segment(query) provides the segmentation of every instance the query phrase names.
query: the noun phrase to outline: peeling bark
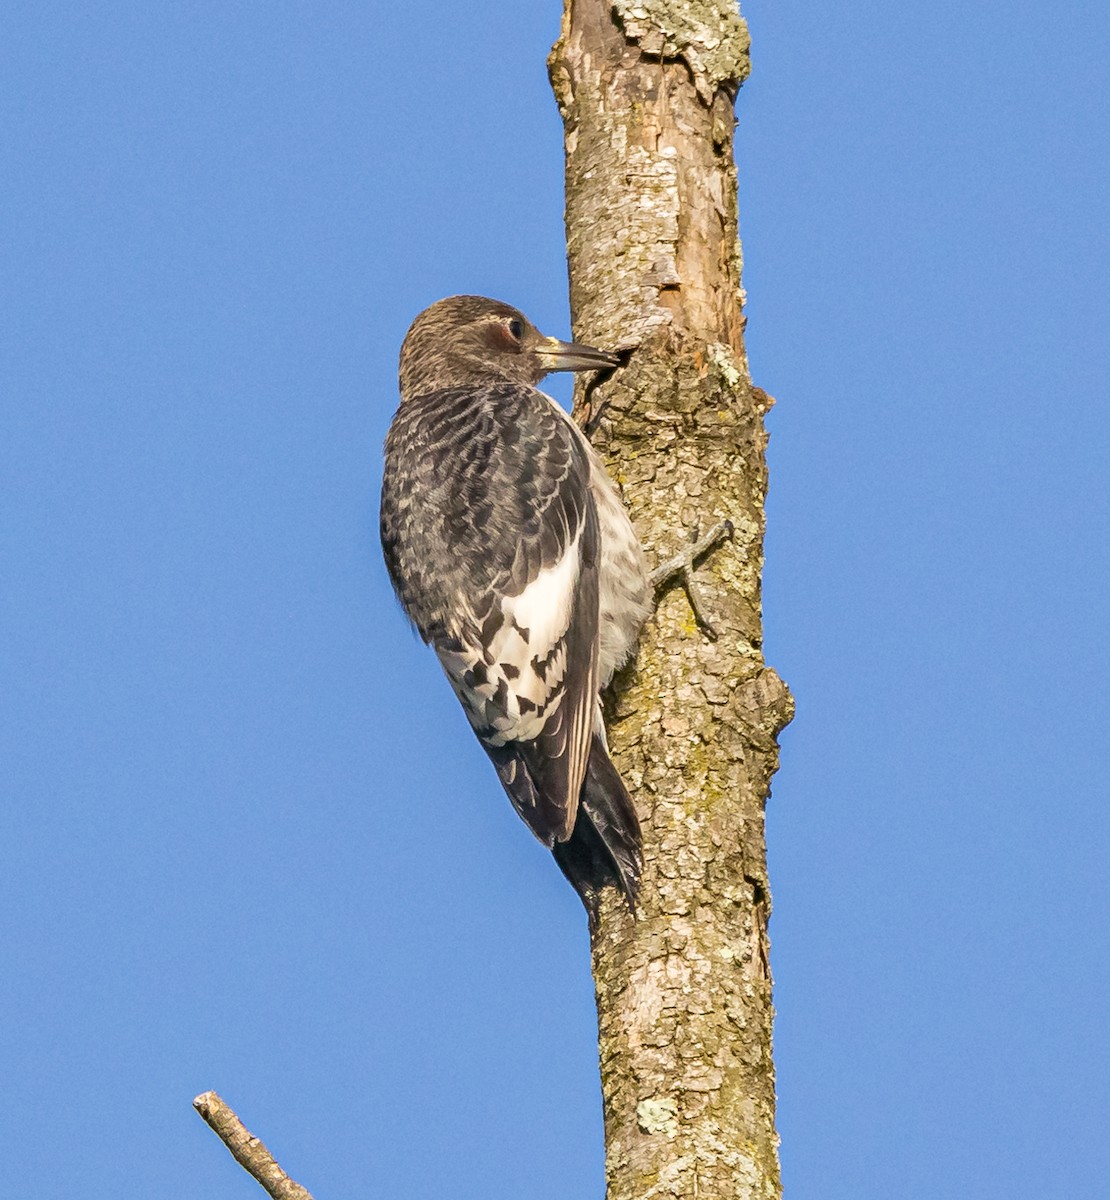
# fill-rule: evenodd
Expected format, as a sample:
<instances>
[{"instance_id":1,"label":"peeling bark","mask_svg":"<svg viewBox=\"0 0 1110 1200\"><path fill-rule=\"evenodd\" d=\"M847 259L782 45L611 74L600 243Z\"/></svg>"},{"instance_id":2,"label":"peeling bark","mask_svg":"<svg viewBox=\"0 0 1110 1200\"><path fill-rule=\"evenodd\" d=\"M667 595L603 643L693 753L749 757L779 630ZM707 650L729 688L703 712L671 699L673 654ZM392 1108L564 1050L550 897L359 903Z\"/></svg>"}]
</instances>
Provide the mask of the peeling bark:
<instances>
[{"instance_id":1,"label":"peeling bark","mask_svg":"<svg viewBox=\"0 0 1110 1200\"><path fill-rule=\"evenodd\" d=\"M609 1200L771 1198L780 1196L774 1105L764 808L777 759L777 735L793 715L790 692L762 657L760 591L766 481L764 416L772 402L750 379L743 341L741 263L732 144L734 96L749 70L747 29L731 0L566 0L562 31L548 64L565 127L568 254L575 335L586 342L629 351L628 365L603 386L577 395L580 417L601 418L594 439L619 483L644 543L659 561L668 557L693 528L729 518L736 532L698 571L719 640L705 639L680 588L668 592L643 636L636 663L618 678L608 702L610 746L637 804L644 829L646 868L637 922L608 894L593 945L605 1118Z\"/></svg>"}]
</instances>

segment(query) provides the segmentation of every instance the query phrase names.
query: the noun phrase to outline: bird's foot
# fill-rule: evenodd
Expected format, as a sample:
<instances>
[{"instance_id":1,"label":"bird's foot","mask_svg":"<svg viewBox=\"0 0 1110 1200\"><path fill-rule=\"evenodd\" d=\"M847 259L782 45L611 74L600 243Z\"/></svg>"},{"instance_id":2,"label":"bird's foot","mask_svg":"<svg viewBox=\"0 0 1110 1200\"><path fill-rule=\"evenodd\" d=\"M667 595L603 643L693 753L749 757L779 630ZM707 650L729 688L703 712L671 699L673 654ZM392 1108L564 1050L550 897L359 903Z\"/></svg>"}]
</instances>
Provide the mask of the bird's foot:
<instances>
[{"instance_id":1,"label":"bird's foot","mask_svg":"<svg viewBox=\"0 0 1110 1200\"><path fill-rule=\"evenodd\" d=\"M582 405L577 407L571 417L589 440L592 438L609 403L608 398L603 397L595 401L593 391L596 384L587 385L585 400Z\"/></svg>"},{"instance_id":2,"label":"bird's foot","mask_svg":"<svg viewBox=\"0 0 1110 1200\"><path fill-rule=\"evenodd\" d=\"M656 596L664 590L675 578L679 578L688 599L698 627L709 640L715 641L718 635L716 630L705 614L704 602L698 585L694 577L694 568L697 562L721 542L732 537L734 530L732 522L726 519L713 526L704 537L699 538L697 526L691 531L690 544L671 559L659 566L648 578Z\"/></svg>"}]
</instances>

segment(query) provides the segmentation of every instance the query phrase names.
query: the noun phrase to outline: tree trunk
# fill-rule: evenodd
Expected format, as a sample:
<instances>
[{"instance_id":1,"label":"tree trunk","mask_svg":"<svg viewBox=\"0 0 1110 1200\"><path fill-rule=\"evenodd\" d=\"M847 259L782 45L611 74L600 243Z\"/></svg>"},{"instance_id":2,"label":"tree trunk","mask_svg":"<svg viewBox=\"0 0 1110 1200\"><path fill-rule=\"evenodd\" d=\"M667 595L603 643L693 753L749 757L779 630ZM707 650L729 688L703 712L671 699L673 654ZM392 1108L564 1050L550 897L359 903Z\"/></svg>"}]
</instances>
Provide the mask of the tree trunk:
<instances>
[{"instance_id":1,"label":"tree trunk","mask_svg":"<svg viewBox=\"0 0 1110 1200\"><path fill-rule=\"evenodd\" d=\"M593 946L605 1119L609 1200L770 1198L780 1196L774 1105L764 808L777 758L776 736L793 714L789 691L761 656L760 584L766 479L764 415L772 400L751 383L744 347L733 137L735 95L748 70L748 34L732 0L566 0L562 31L548 64L565 125L567 234L574 336L589 343L629 351L628 366L577 402L601 421L594 438L620 485L645 546L661 561L680 548L691 530L729 518L735 535L705 559L697 572L718 640L702 634L683 589L668 591L644 633L635 665L616 680L608 712L611 747L643 822L646 864L638 920L632 921L615 893L607 897Z\"/></svg>"}]
</instances>

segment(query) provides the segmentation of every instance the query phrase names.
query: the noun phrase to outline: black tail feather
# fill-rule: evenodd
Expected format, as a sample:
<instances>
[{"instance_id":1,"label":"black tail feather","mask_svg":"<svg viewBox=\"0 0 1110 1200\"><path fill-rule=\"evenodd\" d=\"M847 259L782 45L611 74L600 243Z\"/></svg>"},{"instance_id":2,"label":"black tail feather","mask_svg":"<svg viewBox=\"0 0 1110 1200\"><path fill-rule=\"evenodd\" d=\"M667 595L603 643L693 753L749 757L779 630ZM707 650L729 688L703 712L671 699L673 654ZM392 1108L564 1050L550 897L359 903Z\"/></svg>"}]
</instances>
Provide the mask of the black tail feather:
<instances>
[{"instance_id":1,"label":"black tail feather","mask_svg":"<svg viewBox=\"0 0 1110 1200\"><path fill-rule=\"evenodd\" d=\"M633 914L642 868L641 835L635 808L599 734L594 733L574 830L569 839L553 846L553 854L561 870L578 893L589 914L591 929L596 925L601 887L615 885L621 889Z\"/></svg>"}]
</instances>

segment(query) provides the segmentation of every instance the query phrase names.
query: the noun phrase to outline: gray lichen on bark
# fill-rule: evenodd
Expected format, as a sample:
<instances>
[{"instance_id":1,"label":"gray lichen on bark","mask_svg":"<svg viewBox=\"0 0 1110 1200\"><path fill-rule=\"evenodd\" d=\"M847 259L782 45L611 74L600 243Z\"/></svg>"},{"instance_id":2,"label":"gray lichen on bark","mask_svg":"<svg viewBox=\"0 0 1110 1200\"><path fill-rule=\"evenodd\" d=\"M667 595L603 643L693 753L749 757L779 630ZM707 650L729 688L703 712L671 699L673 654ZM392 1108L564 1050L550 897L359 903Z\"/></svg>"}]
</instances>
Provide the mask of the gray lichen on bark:
<instances>
[{"instance_id":1,"label":"gray lichen on bark","mask_svg":"<svg viewBox=\"0 0 1110 1200\"><path fill-rule=\"evenodd\" d=\"M689 64L699 95L705 100L711 99L716 89L727 86L733 94L750 72L750 37L746 23L731 0L613 0L612 11L626 36L637 43L644 54L660 58L682 58Z\"/></svg>"},{"instance_id":2,"label":"gray lichen on bark","mask_svg":"<svg viewBox=\"0 0 1110 1200\"><path fill-rule=\"evenodd\" d=\"M790 692L763 660L760 597L766 480L764 416L772 401L751 382L745 351L733 144L733 96L748 70L747 29L729 0L566 0L561 36L548 63L564 123L567 161L567 228L572 310L577 338L630 351L627 367L578 403L604 412L595 440L620 485L645 545L660 559L670 556L690 528L729 518L735 537L706 560L698 573L720 637L714 643L701 635L682 590L668 592L643 637L636 663L617 679L607 710L613 754L634 796L644 826L646 866L638 921L608 897L593 944L606 1130L608 1199L778 1197L767 921L771 899L766 874L763 812L777 758L776 736L792 715Z\"/></svg>"}]
</instances>

